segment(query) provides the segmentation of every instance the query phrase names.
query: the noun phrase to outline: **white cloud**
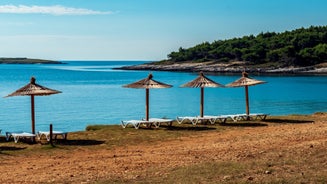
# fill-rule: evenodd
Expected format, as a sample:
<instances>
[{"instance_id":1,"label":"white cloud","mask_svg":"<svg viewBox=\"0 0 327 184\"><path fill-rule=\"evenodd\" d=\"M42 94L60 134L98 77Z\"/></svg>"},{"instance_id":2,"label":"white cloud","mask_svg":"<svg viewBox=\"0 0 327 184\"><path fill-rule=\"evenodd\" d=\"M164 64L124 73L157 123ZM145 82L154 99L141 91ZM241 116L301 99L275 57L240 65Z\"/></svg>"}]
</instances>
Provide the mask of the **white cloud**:
<instances>
[{"instance_id":1,"label":"white cloud","mask_svg":"<svg viewBox=\"0 0 327 184\"><path fill-rule=\"evenodd\" d=\"M39 6L33 5L35 6L17 5L19 6L11 5L1 5L0 8L0 13L22 14L40 14L61 15L96 15L113 14L113 12L109 11L97 11L88 9L78 8L65 7L60 5L48 6Z\"/></svg>"}]
</instances>

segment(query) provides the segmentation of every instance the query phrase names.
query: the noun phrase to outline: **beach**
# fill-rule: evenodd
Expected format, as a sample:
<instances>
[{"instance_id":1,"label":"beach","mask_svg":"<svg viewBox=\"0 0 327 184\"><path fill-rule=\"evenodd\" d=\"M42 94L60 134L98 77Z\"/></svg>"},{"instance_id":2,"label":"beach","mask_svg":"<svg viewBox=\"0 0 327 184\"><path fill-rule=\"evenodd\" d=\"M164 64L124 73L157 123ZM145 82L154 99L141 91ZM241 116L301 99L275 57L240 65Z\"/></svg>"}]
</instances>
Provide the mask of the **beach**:
<instances>
[{"instance_id":1,"label":"beach","mask_svg":"<svg viewBox=\"0 0 327 184\"><path fill-rule=\"evenodd\" d=\"M1 30L0 62L0 104L0 184L130 184L290 184L327 184L327 23L327 1L259 1L171 1L167 0L147 1L51 1L13 0L0 3Z\"/></svg>"},{"instance_id":2,"label":"beach","mask_svg":"<svg viewBox=\"0 0 327 184\"><path fill-rule=\"evenodd\" d=\"M327 113L316 113L312 115L302 115L270 117L265 121L256 121L235 123L229 122L224 125L213 125L183 126L175 124L170 128L162 126L158 129L141 129L114 127L110 135L102 128L96 128L86 131L69 133L67 142L59 142L54 149L48 145L5 142L1 140L0 147L1 172L0 183L7 183L238 183L242 182L261 183L271 182L276 183L284 182L289 183L327 183L327 159L325 153L327 149Z\"/></svg>"}]
</instances>

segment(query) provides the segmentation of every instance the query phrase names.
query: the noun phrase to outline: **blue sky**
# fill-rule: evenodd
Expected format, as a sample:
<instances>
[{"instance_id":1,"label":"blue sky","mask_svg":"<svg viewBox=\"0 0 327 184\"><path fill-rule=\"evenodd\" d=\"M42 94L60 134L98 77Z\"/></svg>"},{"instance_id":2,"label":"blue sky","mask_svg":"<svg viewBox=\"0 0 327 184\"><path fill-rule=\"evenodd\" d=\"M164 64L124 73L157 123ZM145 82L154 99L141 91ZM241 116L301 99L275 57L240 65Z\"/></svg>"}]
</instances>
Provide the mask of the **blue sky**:
<instances>
[{"instance_id":1,"label":"blue sky","mask_svg":"<svg viewBox=\"0 0 327 184\"><path fill-rule=\"evenodd\" d=\"M0 0L0 57L22 57L63 60L157 60L166 59L169 53L176 50L180 47L187 48L206 41L210 42L264 32L282 32L312 25L327 25L327 0L321 0L200 0L61 0Z\"/></svg>"}]
</instances>

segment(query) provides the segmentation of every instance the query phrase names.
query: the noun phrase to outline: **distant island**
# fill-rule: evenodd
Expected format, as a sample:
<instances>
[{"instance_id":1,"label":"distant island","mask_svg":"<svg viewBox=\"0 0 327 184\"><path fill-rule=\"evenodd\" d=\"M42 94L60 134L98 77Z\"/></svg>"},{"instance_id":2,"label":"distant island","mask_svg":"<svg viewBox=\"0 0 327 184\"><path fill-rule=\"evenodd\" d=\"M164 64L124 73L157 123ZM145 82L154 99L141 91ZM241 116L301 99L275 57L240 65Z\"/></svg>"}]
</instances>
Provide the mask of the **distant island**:
<instances>
[{"instance_id":1,"label":"distant island","mask_svg":"<svg viewBox=\"0 0 327 184\"><path fill-rule=\"evenodd\" d=\"M62 62L50 60L37 59L25 58L0 58L0 64L63 64Z\"/></svg>"},{"instance_id":2,"label":"distant island","mask_svg":"<svg viewBox=\"0 0 327 184\"><path fill-rule=\"evenodd\" d=\"M327 26L312 26L308 28L302 28L291 31L286 31L282 33L268 32L259 34L255 36L251 35L240 38L236 38L225 40L219 40L211 43L207 42L202 43L190 48L184 48L180 47L178 51L171 52L168 56L169 59L141 65L127 66L119 69L134 70L153 70L176 71L182 71L195 72L199 71L221 73L236 73L244 71L262 73L312 73L327 74Z\"/></svg>"}]
</instances>

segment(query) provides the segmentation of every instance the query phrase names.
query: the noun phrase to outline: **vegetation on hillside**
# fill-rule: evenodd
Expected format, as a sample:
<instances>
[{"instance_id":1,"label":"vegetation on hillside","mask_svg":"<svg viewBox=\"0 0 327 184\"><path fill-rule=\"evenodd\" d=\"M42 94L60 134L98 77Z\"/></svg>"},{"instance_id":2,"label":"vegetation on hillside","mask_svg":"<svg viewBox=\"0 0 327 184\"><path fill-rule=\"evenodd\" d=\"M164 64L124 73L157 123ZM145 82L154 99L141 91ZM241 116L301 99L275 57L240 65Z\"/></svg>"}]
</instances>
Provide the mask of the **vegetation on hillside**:
<instances>
[{"instance_id":1,"label":"vegetation on hillside","mask_svg":"<svg viewBox=\"0 0 327 184\"><path fill-rule=\"evenodd\" d=\"M178 51L168 54L168 60L173 62L194 61L198 62L209 61L225 62L232 61L245 61L251 64L262 64L270 62L278 63L281 66L307 66L322 63L327 61L327 26L312 26L308 28L302 28L291 31L286 31L282 33L269 32L261 33L256 36L251 35L240 38L236 38L225 40L219 40L211 43L207 42L202 43L187 49L180 47Z\"/></svg>"}]
</instances>

